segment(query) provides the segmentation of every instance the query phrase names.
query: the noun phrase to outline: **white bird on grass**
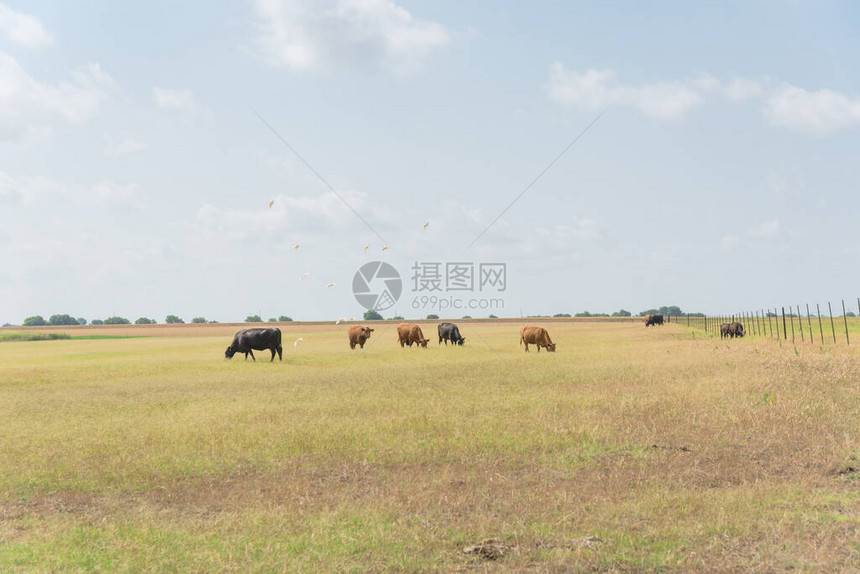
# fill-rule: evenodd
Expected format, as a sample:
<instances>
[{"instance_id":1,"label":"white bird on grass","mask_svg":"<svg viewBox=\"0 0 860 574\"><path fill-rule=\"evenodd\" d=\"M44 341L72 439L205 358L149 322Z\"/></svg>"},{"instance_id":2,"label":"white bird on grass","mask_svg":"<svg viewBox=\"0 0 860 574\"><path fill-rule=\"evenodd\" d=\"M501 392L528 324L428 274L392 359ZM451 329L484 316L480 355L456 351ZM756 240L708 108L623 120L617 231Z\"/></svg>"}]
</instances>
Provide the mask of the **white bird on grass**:
<instances>
[{"instance_id":1,"label":"white bird on grass","mask_svg":"<svg viewBox=\"0 0 860 574\"><path fill-rule=\"evenodd\" d=\"M300 337L298 339L294 341L294 347L297 348L299 343L300 342L304 340L302 339L304 338Z\"/></svg>"}]
</instances>

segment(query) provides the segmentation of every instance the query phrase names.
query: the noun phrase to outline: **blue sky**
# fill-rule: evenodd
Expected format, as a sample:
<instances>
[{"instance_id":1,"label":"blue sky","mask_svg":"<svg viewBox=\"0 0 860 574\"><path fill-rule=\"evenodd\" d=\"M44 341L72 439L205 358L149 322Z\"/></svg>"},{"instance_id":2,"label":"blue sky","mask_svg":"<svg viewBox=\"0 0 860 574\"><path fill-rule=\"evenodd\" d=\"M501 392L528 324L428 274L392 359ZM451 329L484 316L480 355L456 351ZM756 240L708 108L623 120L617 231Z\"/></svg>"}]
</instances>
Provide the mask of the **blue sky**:
<instances>
[{"instance_id":1,"label":"blue sky","mask_svg":"<svg viewBox=\"0 0 860 574\"><path fill-rule=\"evenodd\" d=\"M252 0L234 3L0 2L0 258L0 322L18 323L31 314L68 313L90 319L116 315L162 319L168 314L236 322L251 313L311 320L362 315L350 289L354 272L366 261L385 260L398 268L407 287L395 310L413 318L436 310L414 307L409 269L418 262L505 262L508 281L499 315L641 310L666 304L713 314L855 297L860 293L858 210L860 91L858 69L860 9L848 2L754 1L691 9L689 3L417 2L374 0ZM604 114L475 244L466 248L549 163L604 110ZM256 116L257 112L324 178L324 183ZM440 314L486 316L485 309ZM372 231L341 201L340 196L371 225Z\"/></svg>"}]
</instances>

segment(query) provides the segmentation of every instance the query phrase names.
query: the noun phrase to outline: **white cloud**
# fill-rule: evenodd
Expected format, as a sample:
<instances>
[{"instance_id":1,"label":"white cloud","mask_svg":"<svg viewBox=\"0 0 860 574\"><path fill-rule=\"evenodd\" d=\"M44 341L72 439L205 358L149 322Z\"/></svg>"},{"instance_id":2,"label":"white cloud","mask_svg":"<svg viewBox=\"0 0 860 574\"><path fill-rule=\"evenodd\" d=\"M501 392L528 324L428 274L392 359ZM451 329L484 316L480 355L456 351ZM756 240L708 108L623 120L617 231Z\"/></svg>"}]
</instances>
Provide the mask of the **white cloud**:
<instances>
[{"instance_id":1,"label":"white cloud","mask_svg":"<svg viewBox=\"0 0 860 574\"><path fill-rule=\"evenodd\" d=\"M415 69L432 51L448 44L451 35L443 26L435 22L417 19L407 10L388 0L256 0L255 4L260 20L260 35L257 42L262 55L274 65L285 66L293 71L308 70L330 66L368 64L404 71Z\"/></svg>"},{"instance_id":2,"label":"white cloud","mask_svg":"<svg viewBox=\"0 0 860 574\"><path fill-rule=\"evenodd\" d=\"M792 85L784 84L767 98L765 103L764 114L768 121L774 125L787 128L804 133L819 135L828 135L844 129L858 126L860 122L860 98L847 96L839 92L827 89L809 91Z\"/></svg>"},{"instance_id":3,"label":"white cloud","mask_svg":"<svg viewBox=\"0 0 860 574\"><path fill-rule=\"evenodd\" d=\"M27 48L39 48L51 45L53 40L36 17L15 11L0 2L0 36L6 36L12 43Z\"/></svg>"},{"instance_id":4,"label":"white cloud","mask_svg":"<svg viewBox=\"0 0 860 574\"><path fill-rule=\"evenodd\" d=\"M565 241L577 240L582 241L597 239L600 235L597 221L589 218L574 218L570 224L560 224L556 225L551 228L541 228L537 229L537 233L542 236Z\"/></svg>"},{"instance_id":5,"label":"white cloud","mask_svg":"<svg viewBox=\"0 0 860 574\"><path fill-rule=\"evenodd\" d=\"M659 82L650 84L634 85L619 83L613 70L601 70L589 69L582 73L572 70L567 70L561 63L554 63L551 68L549 80L545 86L550 100L575 111L595 112L610 106L622 106L633 107L648 116L663 119L680 118L703 101L700 91L713 90L715 79L707 76L684 82Z\"/></svg>"},{"instance_id":6,"label":"white cloud","mask_svg":"<svg viewBox=\"0 0 860 574\"><path fill-rule=\"evenodd\" d=\"M614 71L589 69L583 72L567 69L560 63L553 63L545 87L549 100L575 112L594 112L613 106L631 107L650 117L661 119L675 119L683 116L710 97L717 95L733 102L752 101L763 101L763 115L770 124L807 134L828 135L860 125L860 97L852 97L830 89L810 91L785 83L777 84L766 76L759 80L735 77L727 83L705 73L691 80L663 82L638 85L626 84L618 80Z\"/></svg>"},{"instance_id":7,"label":"white cloud","mask_svg":"<svg viewBox=\"0 0 860 574\"><path fill-rule=\"evenodd\" d=\"M729 100L737 101L762 98L765 93L765 89L759 81L742 78L734 77L724 89L724 93Z\"/></svg>"},{"instance_id":8,"label":"white cloud","mask_svg":"<svg viewBox=\"0 0 860 574\"><path fill-rule=\"evenodd\" d=\"M117 156L129 154L141 151L147 148L147 145L141 142L127 138L119 142L110 142L105 145L104 152L110 156Z\"/></svg>"},{"instance_id":9,"label":"white cloud","mask_svg":"<svg viewBox=\"0 0 860 574\"><path fill-rule=\"evenodd\" d=\"M31 136L35 133L43 134L49 131L52 123L58 120L73 123L85 122L94 116L101 102L116 86L111 77L94 62L72 73L73 81L53 85L35 80L10 55L0 52L0 139L15 140Z\"/></svg>"},{"instance_id":10,"label":"white cloud","mask_svg":"<svg viewBox=\"0 0 860 574\"><path fill-rule=\"evenodd\" d=\"M361 222L343 202L332 191L315 196L290 196L281 194L275 197L272 208L264 206L254 209L220 208L207 203L197 210L193 224L196 231L207 237L227 241L269 241L274 238L279 238L286 242L311 233L329 233L334 230L363 227ZM366 195L356 191L343 191L339 193L359 214L363 211Z\"/></svg>"},{"instance_id":11,"label":"white cloud","mask_svg":"<svg viewBox=\"0 0 860 574\"><path fill-rule=\"evenodd\" d=\"M197 107L191 90L187 89L171 89L159 87L154 87L152 91L154 99L159 106L163 108L189 111L193 110Z\"/></svg>"},{"instance_id":12,"label":"white cloud","mask_svg":"<svg viewBox=\"0 0 860 574\"><path fill-rule=\"evenodd\" d=\"M777 236L780 228L778 219L774 219L774 220L762 222L750 229L747 234L751 237L764 238L771 238Z\"/></svg>"},{"instance_id":13,"label":"white cloud","mask_svg":"<svg viewBox=\"0 0 860 574\"><path fill-rule=\"evenodd\" d=\"M138 187L136 183L119 184L110 180L103 180L97 183L85 185L68 185L50 178L38 176L16 179L0 170L0 201L7 201L26 206L31 206L48 202L63 201L88 206L103 205L124 206L138 208L142 206L138 192Z\"/></svg>"}]
</instances>

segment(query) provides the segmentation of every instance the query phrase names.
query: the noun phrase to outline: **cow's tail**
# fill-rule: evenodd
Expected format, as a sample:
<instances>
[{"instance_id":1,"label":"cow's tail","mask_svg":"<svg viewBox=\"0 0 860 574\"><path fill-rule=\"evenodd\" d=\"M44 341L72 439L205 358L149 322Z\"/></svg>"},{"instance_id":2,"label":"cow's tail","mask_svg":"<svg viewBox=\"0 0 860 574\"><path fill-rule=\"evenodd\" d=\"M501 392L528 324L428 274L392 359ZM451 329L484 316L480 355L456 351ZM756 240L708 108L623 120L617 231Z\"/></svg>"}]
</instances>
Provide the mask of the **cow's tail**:
<instances>
[{"instance_id":1,"label":"cow's tail","mask_svg":"<svg viewBox=\"0 0 860 574\"><path fill-rule=\"evenodd\" d=\"M282 348L282 334L280 329L276 327L277 335L277 346L278 348Z\"/></svg>"}]
</instances>

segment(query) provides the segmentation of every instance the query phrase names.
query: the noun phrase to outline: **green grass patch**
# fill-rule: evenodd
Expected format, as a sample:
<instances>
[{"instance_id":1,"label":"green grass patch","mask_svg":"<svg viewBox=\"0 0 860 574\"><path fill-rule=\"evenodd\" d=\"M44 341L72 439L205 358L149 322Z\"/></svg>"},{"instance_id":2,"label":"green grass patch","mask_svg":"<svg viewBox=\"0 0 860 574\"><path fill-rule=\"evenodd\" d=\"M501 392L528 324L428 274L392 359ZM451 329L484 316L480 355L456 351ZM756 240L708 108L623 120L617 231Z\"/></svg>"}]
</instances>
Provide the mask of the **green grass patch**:
<instances>
[{"instance_id":1,"label":"green grass patch","mask_svg":"<svg viewBox=\"0 0 860 574\"><path fill-rule=\"evenodd\" d=\"M63 333L48 333L28 332L24 333L16 332L11 332L9 333L0 333L0 342L18 342L37 341L60 340L71 339L70 335Z\"/></svg>"}]
</instances>

